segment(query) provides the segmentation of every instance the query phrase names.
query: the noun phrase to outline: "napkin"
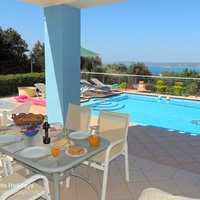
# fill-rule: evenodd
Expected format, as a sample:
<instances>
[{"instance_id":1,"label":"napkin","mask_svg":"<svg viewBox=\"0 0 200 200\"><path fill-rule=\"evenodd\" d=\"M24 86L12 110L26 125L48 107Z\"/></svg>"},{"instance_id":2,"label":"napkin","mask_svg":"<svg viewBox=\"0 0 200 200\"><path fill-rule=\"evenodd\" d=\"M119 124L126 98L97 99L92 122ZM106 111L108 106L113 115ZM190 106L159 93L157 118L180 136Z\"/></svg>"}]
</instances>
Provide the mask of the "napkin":
<instances>
[{"instance_id":1,"label":"napkin","mask_svg":"<svg viewBox=\"0 0 200 200\"><path fill-rule=\"evenodd\" d=\"M61 147L59 148L64 148L68 145L69 145L70 142L69 141L67 138L62 138L56 141L53 141L52 144L52 146Z\"/></svg>"}]
</instances>

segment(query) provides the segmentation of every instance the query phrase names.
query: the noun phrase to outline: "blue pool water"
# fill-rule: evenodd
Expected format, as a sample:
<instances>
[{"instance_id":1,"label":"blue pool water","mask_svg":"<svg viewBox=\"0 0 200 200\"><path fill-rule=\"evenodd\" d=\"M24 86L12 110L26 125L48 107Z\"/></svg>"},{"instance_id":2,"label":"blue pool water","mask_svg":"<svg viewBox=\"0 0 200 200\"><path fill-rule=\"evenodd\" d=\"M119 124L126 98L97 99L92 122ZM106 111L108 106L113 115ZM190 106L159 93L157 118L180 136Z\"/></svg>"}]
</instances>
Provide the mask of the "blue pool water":
<instances>
[{"instance_id":1,"label":"blue pool water","mask_svg":"<svg viewBox=\"0 0 200 200\"><path fill-rule=\"evenodd\" d=\"M6 104L8 102L0 101L0 105Z\"/></svg>"},{"instance_id":2,"label":"blue pool water","mask_svg":"<svg viewBox=\"0 0 200 200\"><path fill-rule=\"evenodd\" d=\"M196 120L200 119L200 101L194 101L175 99L170 98L170 100L163 97L161 99L157 97L152 97L143 95L123 94L118 96L109 98L94 99L90 99L90 101L82 104L84 106L93 108L93 115L97 116L100 109L114 111L122 113L130 113L130 122L144 125L148 125L160 127L187 133L187 134L200 135L200 125L193 124L191 120Z\"/></svg>"}]
</instances>

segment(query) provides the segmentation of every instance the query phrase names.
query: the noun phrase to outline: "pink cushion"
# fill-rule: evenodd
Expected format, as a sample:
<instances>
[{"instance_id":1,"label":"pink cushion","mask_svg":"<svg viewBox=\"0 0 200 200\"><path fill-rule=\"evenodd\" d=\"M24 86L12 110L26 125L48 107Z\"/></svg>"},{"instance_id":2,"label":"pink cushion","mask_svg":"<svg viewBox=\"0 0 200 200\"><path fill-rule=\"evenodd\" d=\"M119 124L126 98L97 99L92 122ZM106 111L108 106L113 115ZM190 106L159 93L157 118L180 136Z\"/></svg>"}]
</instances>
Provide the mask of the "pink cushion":
<instances>
[{"instance_id":1,"label":"pink cushion","mask_svg":"<svg viewBox=\"0 0 200 200\"><path fill-rule=\"evenodd\" d=\"M33 102L35 105L46 106L46 101L45 100L41 100L32 98L29 98L25 95L21 95L14 98L19 102ZM20 96L25 96L25 98L20 98Z\"/></svg>"},{"instance_id":2,"label":"pink cushion","mask_svg":"<svg viewBox=\"0 0 200 200\"><path fill-rule=\"evenodd\" d=\"M20 96L16 96L15 99L27 99L29 97L26 95L18 95Z\"/></svg>"}]
</instances>

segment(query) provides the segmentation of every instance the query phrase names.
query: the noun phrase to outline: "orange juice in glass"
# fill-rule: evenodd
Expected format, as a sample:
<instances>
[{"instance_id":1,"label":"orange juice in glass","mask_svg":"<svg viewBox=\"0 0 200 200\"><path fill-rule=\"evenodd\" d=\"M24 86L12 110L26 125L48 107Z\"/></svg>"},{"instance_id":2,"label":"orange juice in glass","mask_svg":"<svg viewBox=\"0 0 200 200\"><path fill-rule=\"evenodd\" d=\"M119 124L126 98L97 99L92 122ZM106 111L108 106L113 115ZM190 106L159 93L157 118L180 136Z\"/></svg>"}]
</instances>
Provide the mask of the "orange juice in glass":
<instances>
[{"instance_id":1,"label":"orange juice in glass","mask_svg":"<svg viewBox=\"0 0 200 200\"><path fill-rule=\"evenodd\" d=\"M91 126L90 129L90 133L88 139L89 144L92 146L98 146L100 144L101 138L100 137L99 126Z\"/></svg>"},{"instance_id":2,"label":"orange juice in glass","mask_svg":"<svg viewBox=\"0 0 200 200\"><path fill-rule=\"evenodd\" d=\"M60 152L60 148L56 146L52 146L51 149L51 154L54 158L55 157L59 156Z\"/></svg>"}]
</instances>

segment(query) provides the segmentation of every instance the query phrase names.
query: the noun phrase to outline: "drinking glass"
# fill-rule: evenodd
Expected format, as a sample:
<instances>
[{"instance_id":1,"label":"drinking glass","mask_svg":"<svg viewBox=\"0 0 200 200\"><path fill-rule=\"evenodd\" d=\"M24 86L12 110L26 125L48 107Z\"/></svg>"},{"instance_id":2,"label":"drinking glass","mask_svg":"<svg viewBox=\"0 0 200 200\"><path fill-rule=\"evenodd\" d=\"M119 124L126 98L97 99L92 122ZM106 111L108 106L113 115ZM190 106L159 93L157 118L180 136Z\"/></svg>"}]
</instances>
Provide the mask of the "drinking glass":
<instances>
[{"instance_id":1,"label":"drinking glass","mask_svg":"<svg viewBox=\"0 0 200 200\"><path fill-rule=\"evenodd\" d=\"M56 146L52 146L51 149L51 155L54 157L58 157L60 153L60 148Z\"/></svg>"}]
</instances>

